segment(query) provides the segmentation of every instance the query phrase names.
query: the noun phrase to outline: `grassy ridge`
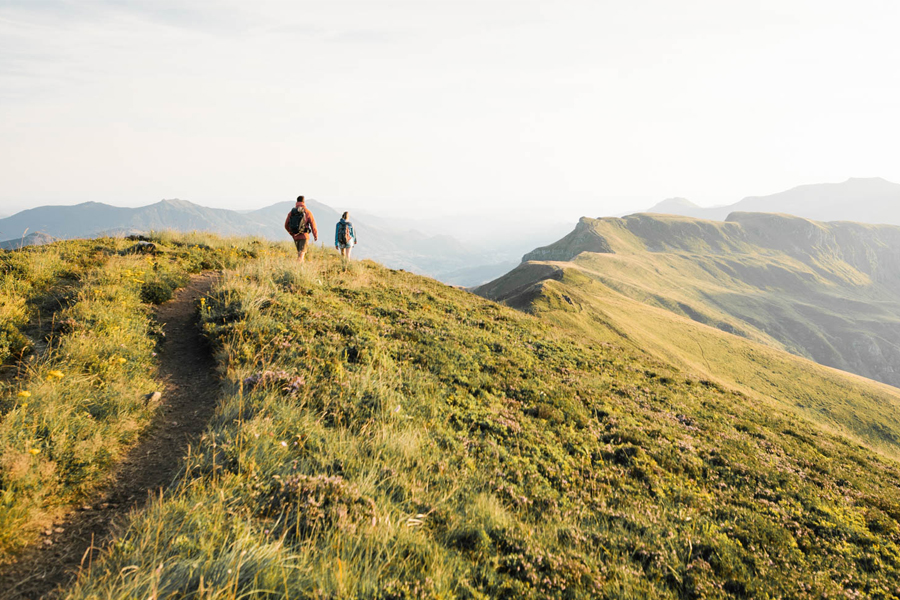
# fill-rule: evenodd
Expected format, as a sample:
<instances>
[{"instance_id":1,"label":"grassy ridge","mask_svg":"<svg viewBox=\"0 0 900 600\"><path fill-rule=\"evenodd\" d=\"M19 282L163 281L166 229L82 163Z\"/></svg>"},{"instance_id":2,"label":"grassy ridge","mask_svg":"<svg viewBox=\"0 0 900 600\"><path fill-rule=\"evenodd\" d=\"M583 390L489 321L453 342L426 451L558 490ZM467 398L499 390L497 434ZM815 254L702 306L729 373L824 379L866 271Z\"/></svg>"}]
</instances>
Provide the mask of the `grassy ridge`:
<instances>
[{"instance_id":1,"label":"grassy ridge","mask_svg":"<svg viewBox=\"0 0 900 600\"><path fill-rule=\"evenodd\" d=\"M550 261L583 270L605 286L632 299L810 359L892 385L900 386L900 254L900 228L846 223L818 223L785 215L737 213L724 223L664 215L634 215L621 219L583 219L570 235L525 257L533 261ZM517 277L506 276L482 287L480 293L493 299L506 299L516 291Z\"/></svg>"},{"instance_id":2,"label":"grassy ridge","mask_svg":"<svg viewBox=\"0 0 900 600\"><path fill-rule=\"evenodd\" d=\"M560 280L543 281L539 295L534 298L530 309L549 322L556 323L588 339L625 345L639 352L741 391L757 402L788 410L828 430L837 432L895 459L900 457L900 392L896 388L823 366L762 344L726 333L721 330L634 299L606 285L605 279L581 268L564 268Z\"/></svg>"},{"instance_id":3,"label":"grassy ridge","mask_svg":"<svg viewBox=\"0 0 900 600\"><path fill-rule=\"evenodd\" d=\"M574 332L427 280L362 262L344 270L334 253L316 252L302 269L288 256L267 255L228 274L201 310L207 333L216 346L227 393L206 436L189 458L181 482L154 506L134 516L118 542L70 594L69 598L173 597L216 598L766 598L900 597L900 507L895 496L900 477L897 465L781 411L616 346L585 341Z\"/></svg>"},{"instance_id":4,"label":"grassy ridge","mask_svg":"<svg viewBox=\"0 0 900 600\"><path fill-rule=\"evenodd\" d=\"M8 298L8 306L29 307L28 300L52 293L53 303L45 303L43 318L56 324L53 328L37 328L44 350L28 355L16 365L17 375L0 384L0 560L7 560L71 504L79 501L102 482L128 445L133 442L156 408L146 402L145 396L163 387L155 379L155 351L158 326L152 319L150 303L164 301L198 269L233 265L238 259L234 246L218 241L219 248L195 245L189 237L157 236L157 254L127 254L132 242L112 239L64 242L44 247L0 254L4 288L21 290ZM31 332L36 312L22 309L7 324L19 331Z\"/></svg>"}]
</instances>

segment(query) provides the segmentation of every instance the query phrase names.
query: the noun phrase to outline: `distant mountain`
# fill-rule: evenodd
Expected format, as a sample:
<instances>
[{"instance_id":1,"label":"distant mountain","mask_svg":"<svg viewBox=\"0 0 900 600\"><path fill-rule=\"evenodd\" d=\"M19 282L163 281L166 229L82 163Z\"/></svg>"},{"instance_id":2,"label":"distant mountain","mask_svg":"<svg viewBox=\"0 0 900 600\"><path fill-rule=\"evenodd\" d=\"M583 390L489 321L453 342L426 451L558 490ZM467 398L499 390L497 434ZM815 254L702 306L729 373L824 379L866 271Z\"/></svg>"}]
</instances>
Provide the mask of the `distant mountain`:
<instances>
[{"instance_id":1,"label":"distant mountain","mask_svg":"<svg viewBox=\"0 0 900 600\"><path fill-rule=\"evenodd\" d=\"M810 185L800 186L787 191L768 196L745 198L731 207L733 211L750 212L775 212L791 214L820 221L851 221L880 224L900 225L900 184L893 183L880 178L852 178L842 183Z\"/></svg>"},{"instance_id":2,"label":"distant mountain","mask_svg":"<svg viewBox=\"0 0 900 600\"><path fill-rule=\"evenodd\" d=\"M245 212L204 207L184 200L173 199L135 208L118 207L96 202L89 202L71 206L45 206L23 211L0 220L0 237L20 242L26 233L39 233L59 239L97 237L107 235L125 235L165 230L190 231L207 231L227 235L253 235L275 240L288 240L283 226L285 217L295 203L288 201ZM409 221L392 228L388 219L351 215L359 241L354 256L361 259L370 258L391 267L431 276L455 285L471 286L480 284L498 275L497 264L509 261L510 257L491 247L475 247L443 232L432 233L429 226L414 227ZM339 211L315 200L308 200L307 204L316 219L319 232L319 245L333 246L335 226L340 217ZM496 240L497 245L507 249L513 245L507 237L516 235L516 229L503 228L504 240ZM553 240L522 234L518 243L533 247L536 242ZM555 230L551 228L549 235L555 236Z\"/></svg>"},{"instance_id":3,"label":"distant mountain","mask_svg":"<svg viewBox=\"0 0 900 600\"><path fill-rule=\"evenodd\" d=\"M713 218L709 216L712 209L701 207L684 198L669 198L655 205L647 210L646 213L670 214L700 218Z\"/></svg>"},{"instance_id":4,"label":"distant mountain","mask_svg":"<svg viewBox=\"0 0 900 600\"><path fill-rule=\"evenodd\" d=\"M71 206L44 206L22 211L4 219L0 219L0 236L17 236L26 231L40 232L63 239L107 235L118 235L168 229L184 231L209 231L229 235L259 235L264 225L234 211L204 207L185 201L176 199L163 201L137 208L118 207L98 202L88 202Z\"/></svg>"},{"instance_id":5,"label":"distant mountain","mask_svg":"<svg viewBox=\"0 0 900 600\"><path fill-rule=\"evenodd\" d=\"M651 213L669 214L723 221L733 212L770 212L788 214L823 222L840 221L850 221L877 224L900 225L900 185L881 178L850 178L846 182L805 185L772 195L748 197L732 205L708 208L700 207L683 198L666 200L645 211Z\"/></svg>"},{"instance_id":6,"label":"distant mountain","mask_svg":"<svg viewBox=\"0 0 900 600\"><path fill-rule=\"evenodd\" d=\"M54 237L41 233L31 233L19 238L0 242L0 249L5 250L16 250L28 246L38 246L43 245L57 241Z\"/></svg>"}]
</instances>

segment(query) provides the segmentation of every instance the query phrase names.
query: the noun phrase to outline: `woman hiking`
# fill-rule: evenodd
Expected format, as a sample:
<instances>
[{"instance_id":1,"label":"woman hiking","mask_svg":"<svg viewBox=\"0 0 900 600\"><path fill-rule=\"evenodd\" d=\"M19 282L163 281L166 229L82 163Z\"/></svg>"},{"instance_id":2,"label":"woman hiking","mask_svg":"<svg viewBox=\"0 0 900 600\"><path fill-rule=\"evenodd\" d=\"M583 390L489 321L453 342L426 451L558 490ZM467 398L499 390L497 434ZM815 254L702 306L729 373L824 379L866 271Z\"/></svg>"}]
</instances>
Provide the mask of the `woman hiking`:
<instances>
[{"instance_id":1,"label":"woman hiking","mask_svg":"<svg viewBox=\"0 0 900 600\"><path fill-rule=\"evenodd\" d=\"M336 226L335 235L335 248L339 250L343 260L349 260L352 248L357 242L355 231L353 226L349 220L349 212L345 211Z\"/></svg>"}]
</instances>

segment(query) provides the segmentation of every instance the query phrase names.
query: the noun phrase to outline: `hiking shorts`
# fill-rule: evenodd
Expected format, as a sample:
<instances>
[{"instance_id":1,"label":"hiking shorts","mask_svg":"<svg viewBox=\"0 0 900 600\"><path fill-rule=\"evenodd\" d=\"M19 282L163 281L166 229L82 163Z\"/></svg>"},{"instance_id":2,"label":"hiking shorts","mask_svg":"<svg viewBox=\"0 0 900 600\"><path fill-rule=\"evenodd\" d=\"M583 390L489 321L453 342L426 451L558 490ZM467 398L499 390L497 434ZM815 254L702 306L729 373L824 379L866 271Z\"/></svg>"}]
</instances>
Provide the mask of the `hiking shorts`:
<instances>
[{"instance_id":1,"label":"hiking shorts","mask_svg":"<svg viewBox=\"0 0 900 600\"><path fill-rule=\"evenodd\" d=\"M305 238L295 239L294 241L298 254L300 254L306 251L308 243L308 238L304 237Z\"/></svg>"}]
</instances>

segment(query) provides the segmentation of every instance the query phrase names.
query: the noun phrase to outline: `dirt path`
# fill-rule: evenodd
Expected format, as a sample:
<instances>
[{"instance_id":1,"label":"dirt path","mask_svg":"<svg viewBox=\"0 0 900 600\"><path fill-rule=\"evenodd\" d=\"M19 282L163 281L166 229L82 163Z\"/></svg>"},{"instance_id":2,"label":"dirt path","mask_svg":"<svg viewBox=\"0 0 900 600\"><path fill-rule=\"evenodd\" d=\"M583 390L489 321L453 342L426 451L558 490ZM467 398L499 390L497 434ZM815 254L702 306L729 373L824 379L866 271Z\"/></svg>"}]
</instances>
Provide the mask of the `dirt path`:
<instances>
[{"instance_id":1,"label":"dirt path","mask_svg":"<svg viewBox=\"0 0 900 600\"><path fill-rule=\"evenodd\" d=\"M137 446L132 449L117 470L111 483L92 503L74 512L42 539L39 546L27 549L16 563L0 572L0 600L35 599L49 597L76 577L83 562L85 568L109 540L115 523L133 509L141 507L151 495L169 484L182 465L188 444L203 431L215 408L219 384L214 371L214 362L200 336L196 323L194 301L210 290L216 275L206 274L193 277L187 287L178 291L172 300L159 307L157 317L165 326L165 340L160 351L160 376L166 383L159 412Z\"/></svg>"}]
</instances>

